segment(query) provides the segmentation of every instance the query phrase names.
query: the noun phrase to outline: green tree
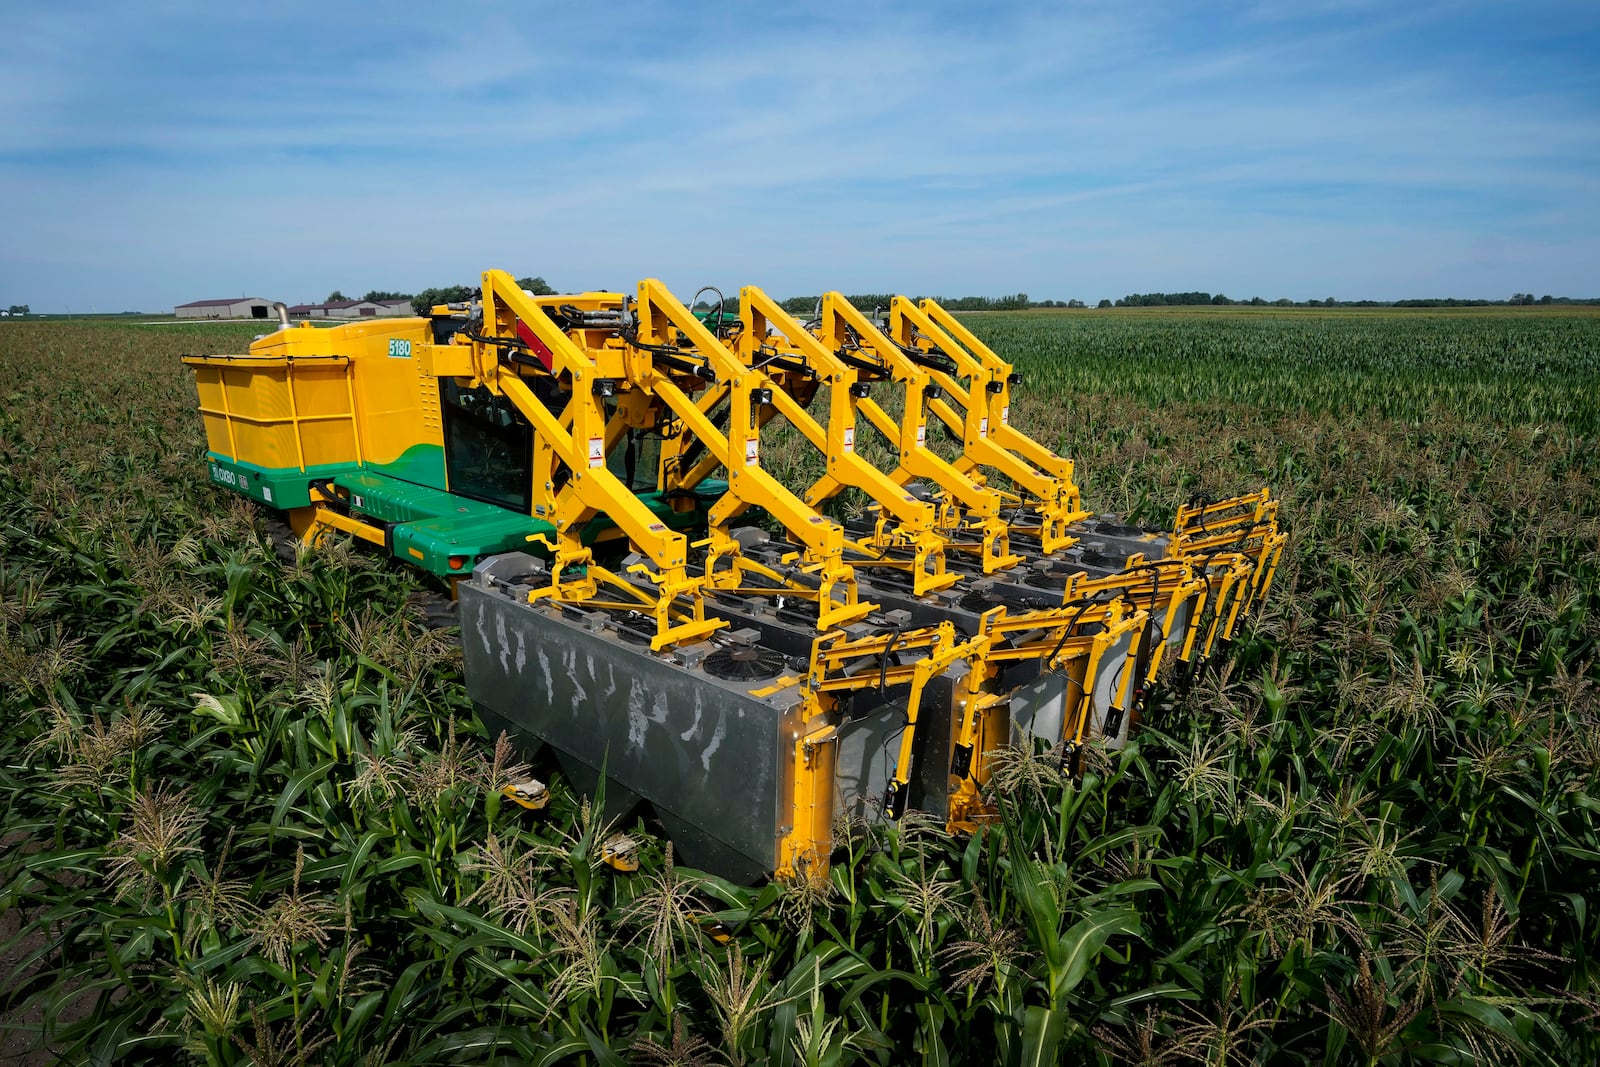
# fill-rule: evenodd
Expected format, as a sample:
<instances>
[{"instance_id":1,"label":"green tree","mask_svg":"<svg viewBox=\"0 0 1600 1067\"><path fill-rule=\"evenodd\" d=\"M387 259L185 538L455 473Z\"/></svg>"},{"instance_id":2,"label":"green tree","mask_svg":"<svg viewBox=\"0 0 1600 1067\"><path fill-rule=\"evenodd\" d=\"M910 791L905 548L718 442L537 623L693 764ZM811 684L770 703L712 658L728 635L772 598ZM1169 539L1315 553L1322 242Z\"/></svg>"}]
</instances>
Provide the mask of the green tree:
<instances>
[{"instance_id":1,"label":"green tree","mask_svg":"<svg viewBox=\"0 0 1600 1067\"><path fill-rule=\"evenodd\" d=\"M329 303L345 301L351 299L336 288L326 298L325 303Z\"/></svg>"},{"instance_id":2,"label":"green tree","mask_svg":"<svg viewBox=\"0 0 1600 1067\"><path fill-rule=\"evenodd\" d=\"M1112 300L1103 297L1097 304L1097 308L1104 309L1113 307Z\"/></svg>"},{"instance_id":3,"label":"green tree","mask_svg":"<svg viewBox=\"0 0 1600 1067\"><path fill-rule=\"evenodd\" d=\"M476 288L465 286L450 286L448 287L424 289L411 298L414 311L420 315L427 315L435 305L468 301L472 296Z\"/></svg>"},{"instance_id":4,"label":"green tree","mask_svg":"<svg viewBox=\"0 0 1600 1067\"><path fill-rule=\"evenodd\" d=\"M373 290L366 293L361 299L366 301L379 302L388 301L409 300L413 298L413 294L388 291Z\"/></svg>"},{"instance_id":5,"label":"green tree","mask_svg":"<svg viewBox=\"0 0 1600 1067\"><path fill-rule=\"evenodd\" d=\"M553 295L558 291L553 288L541 277L524 277L516 280L518 287L537 296Z\"/></svg>"},{"instance_id":6,"label":"green tree","mask_svg":"<svg viewBox=\"0 0 1600 1067\"><path fill-rule=\"evenodd\" d=\"M22 304L20 305L11 305L8 309L9 314L15 316L25 316L31 313L29 305Z\"/></svg>"}]
</instances>

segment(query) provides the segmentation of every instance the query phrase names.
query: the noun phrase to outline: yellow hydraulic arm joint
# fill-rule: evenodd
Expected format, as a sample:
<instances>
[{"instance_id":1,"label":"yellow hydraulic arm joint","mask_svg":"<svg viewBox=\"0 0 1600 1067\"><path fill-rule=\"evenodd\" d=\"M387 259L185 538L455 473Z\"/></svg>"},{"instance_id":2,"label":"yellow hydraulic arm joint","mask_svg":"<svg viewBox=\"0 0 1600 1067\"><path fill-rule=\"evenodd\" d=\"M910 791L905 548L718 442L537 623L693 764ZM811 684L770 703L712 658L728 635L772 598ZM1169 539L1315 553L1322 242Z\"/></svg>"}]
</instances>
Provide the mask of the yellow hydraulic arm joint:
<instances>
[{"instance_id":1,"label":"yellow hydraulic arm joint","mask_svg":"<svg viewBox=\"0 0 1600 1067\"><path fill-rule=\"evenodd\" d=\"M962 438L963 453L956 466L970 474L984 466L998 472L1016 485L1024 501L1040 512L1039 536L1043 552L1050 553L1075 543L1066 526L1091 514L1081 508L1080 492L1072 480L1072 464L1035 445L1030 451L1050 456L1053 461L1044 469L1006 447L1025 436L1016 431L999 432L1002 417L1009 419L1008 408L996 402L1008 392L1009 365L987 366L943 330L928 313L905 297L895 296L890 306L890 334L895 343L946 356L954 365L954 374L930 370L932 380L967 409L963 417L944 399L930 401L928 409ZM968 379L963 388L960 377Z\"/></svg>"},{"instance_id":2,"label":"yellow hydraulic arm joint","mask_svg":"<svg viewBox=\"0 0 1600 1067\"><path fill-rule=\"evenodd\" d=\"M572 397L559 418L547 409L510 364L501 360L502 345L472 339L477 376L491 391L507 397L533 426L537 435L570 470L570 479L553 501L556 536L552 585L541 594L565 600L595 596L590 554L579 538L582 524L599 512L608 515L655 565L658 596L651 610L658 628L651 645L658 649L680 641L697 640L726 623L705 617L700 581L687 573L687 539L668 528L605 466L606 414L593 385L601 378L594 362L504 271L485 271L482 281L482 336L505 340L505 346L520 344L519 323L549 352L551 373L568 378ZM687 622L674 622L673 605L680 596L688 599ZM565 573L581 568L587 576L579 582L562 585Z\"/></svg>"},{"instance_id":3,"label":"yellow hydraulic arm joint","mask_svg":"<svg viewBox=\"0 0 1600 1067\"><path fill-rule=\"evenodd\" d=\"M1124 570L1097 579L1080 574L1072 576L1064 589L1063 602L1098 596L1119 596L1131 605L1142 606L1154 620L1159 620L1159 641L1153 642L1147 653L1142 685L1147 687L1155 682L1169 644L1177 647L1185 660L1199 626L1210 584L1185 558L1166 558L1147 562L1136 556L1130 558ZM1190 609L1185 617L1185 605Z\"/></svg>"},{"instance_id":4,"label":"yellow hydraulic arm joint","mask_svg":"<svg viewBox=\"0 0 1600 1067\"><path fill-rule=\"evenodd\" d=\"M984 398L992 439L999 445L1015 453L1068 486L1076 503L1079 494L1074 482L1074 465L1071 460L1057 455L1010 424L1009 416L1012 384L1018 379L1012 365L1002 360L954 316L931 299L923 299L919 306L923 313L946 334L978 359L985 372Z\"/></svg>"},{"instance_id":5,"label":"yellow hydraulic arm joint","mask_svg":"<svg viewBox=\"0 0 1600 1067\"><path fill-rule=\"evenodd\" d=\"M957 642L953 624L947 621L933 627L853 638L840 631L820 636L814 641L806 685L813 697L835 696L842 693L909 684L905 725L901 735L895 766L884 795L885 816L896 820L903 814L908 796L920 702L927 684L958 661L967 660L970 674L978 671L988 642L982 638ZM909 655L917 655L913 662L904 662ZM890 663L891 654L903 662Z\"/></svg>"},{"instance_id":6,"label":"yellow hydraulic arm joint","mask_svg":"<svg viewBox=\"0 0 1600 1067\"><path fill-rule=\"evenodd\" d=\"M929 681L964 659L970 664L969 674L977 672L983 642L973 640L957 643L953 626L948 621L935 627L851 637L843 629L822 633L813 642L803 692L805 732L796 740L793 755L793 820L779 844L778 874L793 877L824 878L832 839L832 817L839 735L834 713L838 698L849 693L909 685L905 726L894 771L885 793L885 812L895 819L904 811L921 697Z\"/></svg>"},{"instance_id":7,"label":"yellow hydraulic arm joint","mask_svg":"<svg viewBox=\"0 0 1600 1067\"><path fill-rule=\"evenodd\" d=\"M963 684L962 713L954 745L952 775L958 780L950 799L950 825L956 829L982 820L985 810L979 793L988 777L988 752L1009 740L1009 720L1000 713L1010 699L1009 694L996 694L985 690L1007 662L1035 661L1044 672L1065 671L1071 680L1064 690L1063 740L1072 746L1082 746L1094 710L1091 691L1106 656L1126 635L1138 633L1149 624L1146 610L1130 610L1120 598L1010 614L1003 605L984 613L973 641L983 651ZM1128 664L1122 669L1108 708L1100 709L1103 722L1119 719L1128 705L1137 640L1129 641Z\"/></svg>"}]
</instances>

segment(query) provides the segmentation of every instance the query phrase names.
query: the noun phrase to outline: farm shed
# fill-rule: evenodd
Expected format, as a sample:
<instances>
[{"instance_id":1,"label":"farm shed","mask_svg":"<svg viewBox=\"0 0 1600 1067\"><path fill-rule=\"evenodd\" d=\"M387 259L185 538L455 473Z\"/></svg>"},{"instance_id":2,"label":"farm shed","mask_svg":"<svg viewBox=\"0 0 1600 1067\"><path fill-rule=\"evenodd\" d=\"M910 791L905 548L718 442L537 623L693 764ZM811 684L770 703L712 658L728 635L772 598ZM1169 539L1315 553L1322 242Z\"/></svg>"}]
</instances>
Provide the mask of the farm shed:
<instances>
[{"instance_id":1,"label":"farm shed","mask_svg":"<svg viewBox=\"0 0 1600 1067\"><path fill-rule=\"evenodd\" d=\"M178 318L205 318L218 319L247 318L266 319L272 317L272 301L257 297L241 297L200 300L176 306L173 314Z\"/></svg>"},{"instance_id":2,"label":"farm shed","mask_svg":"<svg viewBox=\"0 0 1600 1067\"><path fill-rule=\"evenodd\" d=\"M403 317L413 314L410 300L375 301L359 300L347 300L312 304L294 305L288 309L291 317L346 319L377 317Z\"/></svg>"}]
</instances>

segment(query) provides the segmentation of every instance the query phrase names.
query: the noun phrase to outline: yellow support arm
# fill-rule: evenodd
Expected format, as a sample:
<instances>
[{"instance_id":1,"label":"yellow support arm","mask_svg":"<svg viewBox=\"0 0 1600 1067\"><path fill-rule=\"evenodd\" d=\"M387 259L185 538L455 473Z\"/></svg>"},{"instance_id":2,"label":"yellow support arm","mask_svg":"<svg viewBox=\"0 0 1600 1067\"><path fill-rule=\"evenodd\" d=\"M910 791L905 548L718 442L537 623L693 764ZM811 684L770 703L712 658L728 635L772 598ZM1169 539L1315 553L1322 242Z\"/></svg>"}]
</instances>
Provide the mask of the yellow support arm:
<instances>
[{"instance_id":1,"label":"yellow support arm","mask_svg":"<svg viewBox=\"0 0 1600 1067\"><path fill-rule=\"evenodd\" d=\"M890 540L908 546L913 554L908 566L912 573L914 593L918 596L953 585L958 576L945 570L944 539L935 533L938 515L934 506L918 499L858 454L855 441L858 371L823 344L759 288L749 286L741 290L742 326L737 344L742 363L750 368L781 339L779 351L795 357L829 387L829 412L825 428L781 387L774 388L772 404L823 454L827 473L810 488L805 501L813 506L847 486L859 489L900 523Z\"/></svg>"},{"instance_id":2,"label":"yellow support arm","mask_svg":"<svg viewBox=\"0 0 1600 1067\"><path fill-rule=\"evenodd\" d=\"M517 337L516 323L521 322L551 352L554 372L569 374L572 384L571 400L560 418L550 412L512 368L501 364L493 347L477 342L479 375L492 391L508 397L571 472L570 489L557 505L557 536L568 536L575 525L600 512L609 515L662 571L679 570L687 564L687 542L685 536L669 530L605 465L606 416L591 387L598 376L593 362L521 289L505 271L491 270L483 274L484 329L493 337Z\"/></svg>"},{"instance_id":3,"label":"yellow support arm","mask_svg":"<svg viewBox=\"0 0 1600 1067\"><path fill-rule=\"evenodd\" d=\"M556 563L550 588L537 594L564 599L594 597L598 573L580 539L581 525L597 513L606 513L640 550L650 557L659 573L649 575L658 589L653 611L658 628L651 644L658 649L677 642L697 639L726 624L721 620L705 618L699 579L687 575L687 538L667 528L606 466L607 418L593 385L600 375L594 361L522 291L505 271L485 271L482 286L483 335L497 341L472 340L474 372L492 391L507 397L536 430L536 439L570 470L570 479L555 500ZM542 403L511 364L502 363L501 352L506 347L531 347L549 361L549 372L570 380L571 397L559 418ZM585 574L577 583L562 584L567 569L582 566ZM674 614L674 604L680 596L687 598L691 610Z\"/></svg>"},{"instance_id":4,"label":"yellow support arm","mask_svg":"<svg viewBox=\"0 0 1600 1067\"><path fill-rule=\"evenodd\" d=\"M956 375L933 372L931 378L967 407L964 419L943 399L929 404L930 410L963 437L963 470L990 466L1014 482L1042 513L1040 536L1046 553L1073 543L1065 528L1069 523L1088 517L1071 476L1071 462L1057 458L1043 469L1006 447L1022 436L1015 431L1001 432L995 400L1004 394L1009 366L1003 363L989 366L949 335L926 311L899 295L891 303L890 333L897 342L909 346L925 340L924 350L936 350L954 362ZM948 314L930 301L931 306L948 319ZM967 378L964 390L956 376ZM1028 449L1038 455L1043 446Z\"/></svg>"},{"instance_id":5,"label":"yellow support arm","mask_svg":"<svg viewBox=\"0 0 1600 1067\"><path fill-rule=\"evenodd\" d=\"M738 546L727 533L727 523L750 505L766 509L807 551L810 565L819 573L819 628L825 629L868 614L876 606L857 602L855 572L842 561L844 541L842 526L818 513L759 465L759 397L775 396L778 390L766 374L746 366L656 279L647 279L638 285L638 345L658 348L666 346L699 356L720 381L727 382L729 407L728 432L721 432L705 412L665 375L653 371L645 377L646 386L663 400L684 425L728 471L729 491L709 512L712 541L706 564L707 580L718 581L718 563L726 558L738 569ZM680 334L687 347L678 345Z\"/></svg>"},{"instance_id":6,"label":"yellow support arm","mask_svg":"<svg viewBox=\"0 0 1600 1067\"><path fill-rule=\"evenodd\" d=\"M1013 427L1009 422L1010 390L1014 374L1012 365L1002 360L954 316L930 298L920 302L920 308L930 321L975 356L986 372L983 399L992 437L997 443L1067 484L1073 484L1074 464L1070 459L1058 456L1032 438Z\"/></svg>"},{"instance_id":7,"label":"yellow support arm","mask_svg":"<svg viewBox=\"0 0 1600 1067\"><path fill-rule=\"evenodd\" d=\"M934 483L965 510L967 519L979 532L984 574L1013 567L1023 559L1010 553L1006 524L999 518L1000 500L998 494L980 484L927 447L925 393L932 376L908 356L838 292L830 292L823 295L819 337L823 344L838 350L852 336L883 364L903 390L902 418L898 426L876 402L863 397L856 406L897 451L898 465L890 477L899 485L918 477Z\"/></svg>"}]
</instances>

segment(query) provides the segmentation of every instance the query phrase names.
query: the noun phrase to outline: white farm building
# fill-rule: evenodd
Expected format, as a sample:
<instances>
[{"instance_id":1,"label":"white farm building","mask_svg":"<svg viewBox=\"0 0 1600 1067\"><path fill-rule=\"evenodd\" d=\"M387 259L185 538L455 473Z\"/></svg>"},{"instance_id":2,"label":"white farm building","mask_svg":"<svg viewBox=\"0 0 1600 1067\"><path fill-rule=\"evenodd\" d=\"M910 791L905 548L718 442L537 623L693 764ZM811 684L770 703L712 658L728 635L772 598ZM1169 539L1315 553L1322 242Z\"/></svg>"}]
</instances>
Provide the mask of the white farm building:
<instances>
[{"instance_id":1,"label":"white farm building","mask_svg":"<svg viewBox=\"0 0 1600 1067\"><path fill-rule=\"evenodd\" d=\"M174 314L176 318L243 319L266 319L272 317L272 302L258 297L239 297L193 301L175 307Z\"/></svg>"},{"instance_id":2,"label":"white farm building","mask_svg":"<svg viewBox=\"0 0 1600 1067\"><path fill-rule=\"evenodd\" d=\"M293 318L311 318L352 319L368 317L400 317L413 315L410 299L379 301L357 300L334 301L317 304L296 304L288 307L288 314Z\"/></svg>"}]
</instances>

